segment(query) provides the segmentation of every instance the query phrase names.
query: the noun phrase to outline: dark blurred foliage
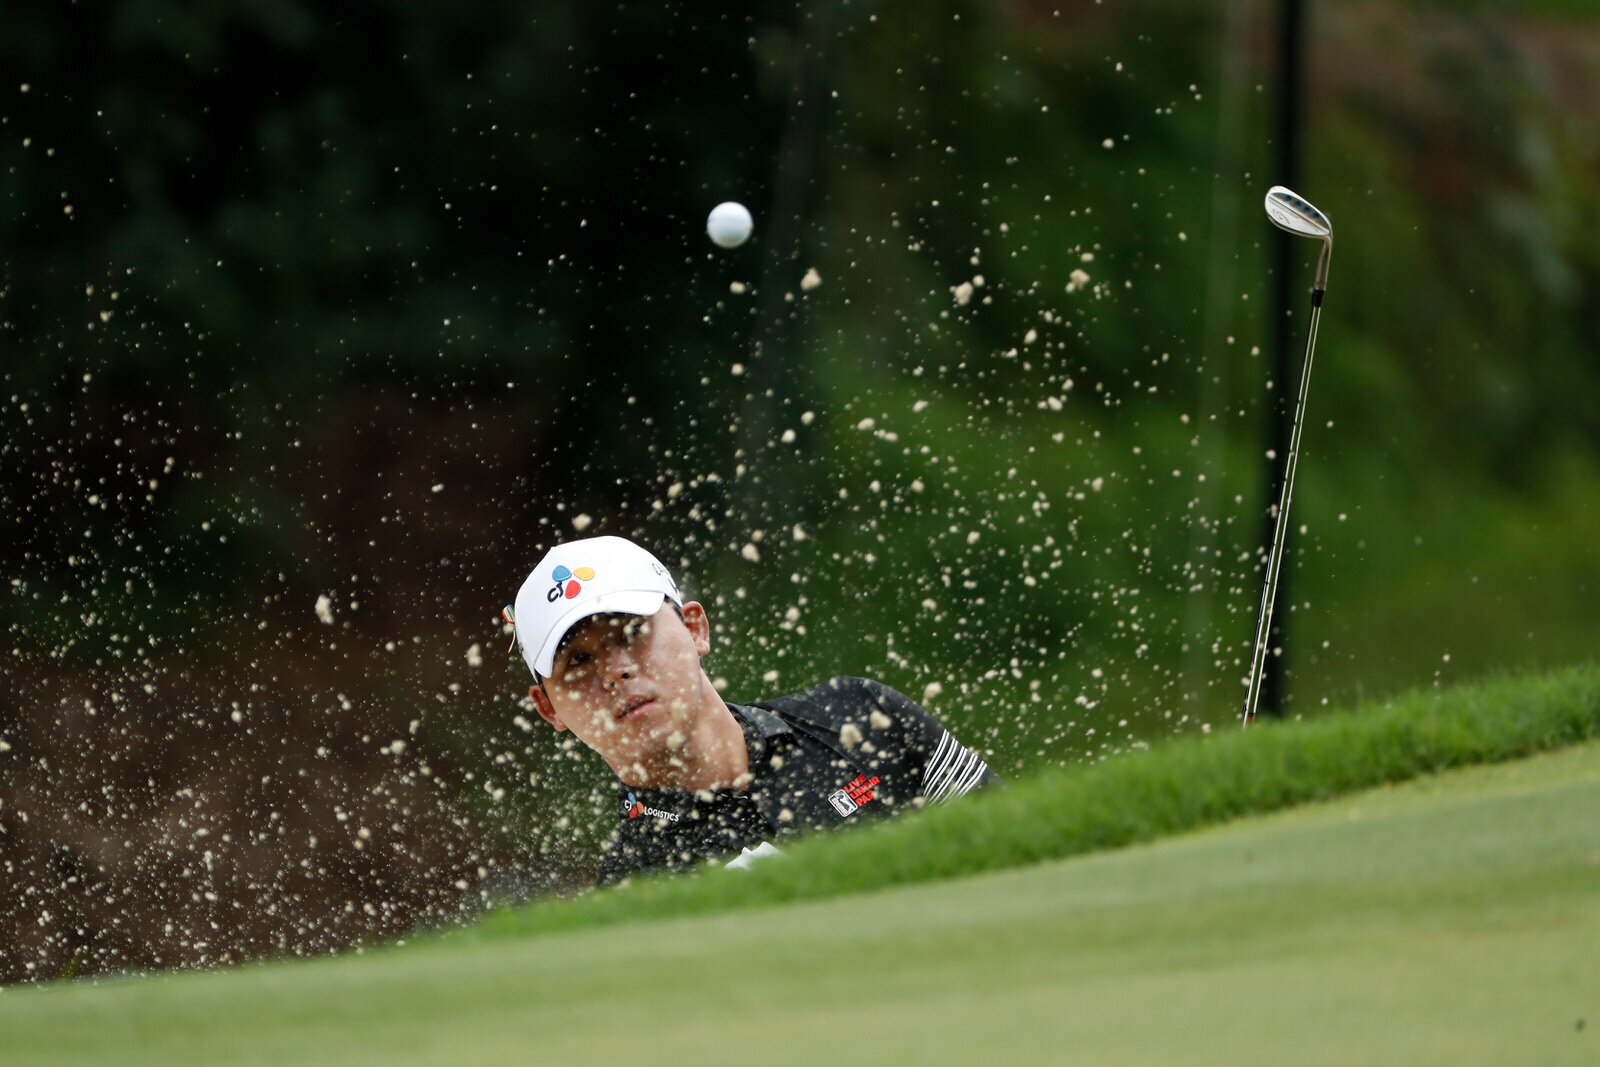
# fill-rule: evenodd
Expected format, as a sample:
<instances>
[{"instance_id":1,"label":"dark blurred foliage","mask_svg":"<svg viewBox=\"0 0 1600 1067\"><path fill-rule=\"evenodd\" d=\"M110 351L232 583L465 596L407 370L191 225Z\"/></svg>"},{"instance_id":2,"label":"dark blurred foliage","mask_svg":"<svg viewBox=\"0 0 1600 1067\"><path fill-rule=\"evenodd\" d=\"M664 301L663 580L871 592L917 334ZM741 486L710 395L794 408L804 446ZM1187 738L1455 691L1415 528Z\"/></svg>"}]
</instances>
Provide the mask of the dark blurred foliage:
<instances>
[{"instance_id":1,"label":"dark blurred foliage","mask_svg":"<svg viewBox=\"0 0 1600 1067\"><path fill-rule=\"evenodd\" d=\"M6 563L0 707L0 979L16 980L332 951L584 880L607 809L601 765L536 722L496 614L543 548L578 531L633 534L679 566L718 624L712 671L735 697L803 686L830 672L871 673L925 701L1012 774L1040 761L1099 758L1166 733L1228 722L1254 611L1268 315L1259 195L1271 182L1272 4L1174 1L591 4L36 2L6 5L0 43L0 558ZM1312 4L1306 193L1334 218L1337 240L1305 462L1292 677L1304 703L1438 679L1441 651L1473 671L1592 649L1600 324L1599 26L1556 5L1418 3ZM705 212L730 197L755 211L756 237L732 252L704 240Z\"/></svg>"}]
</instances>

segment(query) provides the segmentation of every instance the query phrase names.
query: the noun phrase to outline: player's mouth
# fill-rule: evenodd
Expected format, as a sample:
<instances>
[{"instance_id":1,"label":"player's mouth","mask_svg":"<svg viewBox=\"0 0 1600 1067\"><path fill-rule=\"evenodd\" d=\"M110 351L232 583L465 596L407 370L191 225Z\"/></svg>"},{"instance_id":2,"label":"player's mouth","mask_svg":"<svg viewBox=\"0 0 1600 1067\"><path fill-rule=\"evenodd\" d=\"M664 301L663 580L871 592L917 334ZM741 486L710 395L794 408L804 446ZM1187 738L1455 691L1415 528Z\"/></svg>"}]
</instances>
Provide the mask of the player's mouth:
<instances>
[{"instance_id":1,"label":"player's mouth","mask_svg":"<svg viewBox=\"0 0 1600 1067\"><path fill-rule=\"evenodd\" d=\"M616 721L621 722L629 721L644 709L656 703L652 698L641 696L631 698L623 704L616 717Z\"/></svg>"}]
</instances>

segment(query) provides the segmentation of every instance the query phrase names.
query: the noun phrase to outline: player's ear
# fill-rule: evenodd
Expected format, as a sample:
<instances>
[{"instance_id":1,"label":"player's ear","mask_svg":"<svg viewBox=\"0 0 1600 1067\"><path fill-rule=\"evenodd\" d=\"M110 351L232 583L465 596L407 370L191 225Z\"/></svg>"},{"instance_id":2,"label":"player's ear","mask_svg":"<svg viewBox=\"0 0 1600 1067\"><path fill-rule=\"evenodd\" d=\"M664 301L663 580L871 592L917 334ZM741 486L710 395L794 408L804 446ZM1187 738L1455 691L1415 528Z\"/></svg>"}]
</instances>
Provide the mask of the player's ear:
<instances>
[{"instance_id":1,"label":"player's ear","mask_svg":"<svg viewBox=\"0 0 1600 1067\"><path fill-rule=\"evenodd\" d=\"M708 616L702 604L696 601L687 601L682 608L683 620L693 639L697 653L703 657L710 652L710 626Z\"/></svg>"},{"instance_id":2,"label":"player's ear","mask_svg":"<svg viewBox=\"0 0 1600 1067\"><path fill-rule=\"evenodd\" d=\"M536 684L530 687L529 694L540 716L558 731L563 731L567 729L554 708L547 694L542 687Z\"/></svg>"}]
</instances>

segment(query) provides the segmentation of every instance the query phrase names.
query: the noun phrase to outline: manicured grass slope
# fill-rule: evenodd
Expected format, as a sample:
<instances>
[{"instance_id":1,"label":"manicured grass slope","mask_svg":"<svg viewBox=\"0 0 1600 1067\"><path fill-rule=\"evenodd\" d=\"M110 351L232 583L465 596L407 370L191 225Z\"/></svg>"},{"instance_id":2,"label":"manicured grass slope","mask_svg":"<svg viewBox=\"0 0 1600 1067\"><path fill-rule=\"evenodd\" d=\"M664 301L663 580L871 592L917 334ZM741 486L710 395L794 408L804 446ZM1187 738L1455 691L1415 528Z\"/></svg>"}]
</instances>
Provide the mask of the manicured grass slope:
<instances>
[{"instance_id":1,"label":"manicured grass slope","mask_svg":"<svg viewBox=\"0 0 1600 1067\"><path fill-rule=\"evenodd\" d=\"M1151 840L1168 834L1452 768L1508 760L1600 736L1600 664L1545 675L1509 678L1458 689L1419 692L1393 702L1299 722L1262 724L1181 739L1090 767L1072 767L1014 783L999 791L856 834L810 840L790 849L792 862L767 862L738 877L641 879L635 885L569 902L548 902L491 916L481 927L487 936L814 898L1022 865Z\"/></svg>"},{"instance_id":2,"label":"manicured grass slope","mask_svg":"<svg viewBox=\"0 0 1600 1067\"><path fill-rule=\"evenodd\" d=\"M1135 1063L1582 1063L1600 1055L1600 745L1436 777L1426 770L1557 746L1595 733L1597 678L1585 671L1456 693L1350 717L1186 743L1040 782L874 832L810 844L755 880L722 874L595 895L571 906L520 909L471 932L353 958L0 993L0 1029L16 1062L265 1062L430 1063L595 1061L819 1063L874 1055L892 1060ZM1356 788L1381 769L1380 782L1407 775L1419 780L1136 847L970 877L937 878L953 853L990 867L1014 865L1045 841L1066 852ZM827 895L800 866L868 881L856 868L928 883L773 907L750 906L778 896ZM1218 779L1190 814L1171 798L1199 773ZM1099 814L1038 816L1079 803ZM1140 764L1162 772L1143 782L1129 772Z\"/></svg>"}]
</instances>

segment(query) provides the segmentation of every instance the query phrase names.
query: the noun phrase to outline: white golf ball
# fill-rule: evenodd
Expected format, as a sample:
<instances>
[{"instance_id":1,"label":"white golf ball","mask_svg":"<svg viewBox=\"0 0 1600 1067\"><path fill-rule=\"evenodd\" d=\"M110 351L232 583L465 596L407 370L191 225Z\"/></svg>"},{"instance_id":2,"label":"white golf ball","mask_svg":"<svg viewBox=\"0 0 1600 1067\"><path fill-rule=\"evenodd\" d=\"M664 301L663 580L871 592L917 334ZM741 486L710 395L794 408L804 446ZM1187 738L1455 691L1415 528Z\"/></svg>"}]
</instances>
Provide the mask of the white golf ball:
<instances>
[{"instance_id":1,"label":"white golf ball","mask_svg":"<svg viewBox=\"0 0 1600 1067\"><path fill-rule=\"evenodd\" d=\"M707 234L714 243L723 248L733 248L745 243L753 229L753 220L749 211L739 202L730 201L719 204L711 210L707 220Z\"/></svg>"}]
</instances>

